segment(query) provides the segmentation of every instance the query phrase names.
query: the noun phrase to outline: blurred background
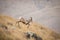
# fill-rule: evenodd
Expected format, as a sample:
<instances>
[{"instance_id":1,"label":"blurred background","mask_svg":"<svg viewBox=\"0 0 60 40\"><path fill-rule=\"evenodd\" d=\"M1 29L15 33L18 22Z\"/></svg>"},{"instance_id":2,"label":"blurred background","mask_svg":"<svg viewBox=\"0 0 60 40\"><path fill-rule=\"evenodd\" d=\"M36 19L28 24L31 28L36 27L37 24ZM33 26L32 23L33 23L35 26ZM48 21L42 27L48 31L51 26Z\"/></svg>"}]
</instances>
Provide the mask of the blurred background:
<instances>
[{"instance_id":1,"label":"blurred background","mask_svg":"<svg viewBox=\"0 0 60 40\"><path fill-rule=\"evenodd\" d=\"M60 33L60 0L0 0L0 14L3 14L11 16L15 18L17 18L21 16L26 17L24 18L29 18L30 16L33 17L33 20L49 28L58 33Z\"/></svg>"}]
</instances>

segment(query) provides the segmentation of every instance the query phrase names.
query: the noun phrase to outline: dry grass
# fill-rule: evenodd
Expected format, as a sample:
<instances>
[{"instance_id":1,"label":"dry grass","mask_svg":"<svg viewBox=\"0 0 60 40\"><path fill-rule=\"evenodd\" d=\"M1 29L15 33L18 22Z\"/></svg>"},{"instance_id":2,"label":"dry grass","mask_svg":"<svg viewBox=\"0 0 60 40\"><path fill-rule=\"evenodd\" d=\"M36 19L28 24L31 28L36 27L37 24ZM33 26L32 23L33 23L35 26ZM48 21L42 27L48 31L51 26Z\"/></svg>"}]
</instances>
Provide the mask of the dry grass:
<instances>
[{"instance_id":1,"label":"dry grass","mask_svg":"<svg viewBox=\"0 0 60 40\"><path fill-rule=\"evenodd\" d=\"M18 27L18 25L17 24L15 25L16 22L16 19L13 18L8 16L4 16L4 15L2 15L0 16L0 40L27 40L25 33L30 31L30 32L32 32L38 35L39 37L41 37L43 40L60 40L60 35L54 32L48 28L45 28L45 27L37 23L33 22L31 23L31 25L29 26L29 28L27 28L27 25L24 24L23 23L20 23L20 26ZM30 38L30 40L36 40L34 38ZM6 28L7 27L7 28ZM20 27L20 28L19 27Z\"/></svg>"}]
</instances>

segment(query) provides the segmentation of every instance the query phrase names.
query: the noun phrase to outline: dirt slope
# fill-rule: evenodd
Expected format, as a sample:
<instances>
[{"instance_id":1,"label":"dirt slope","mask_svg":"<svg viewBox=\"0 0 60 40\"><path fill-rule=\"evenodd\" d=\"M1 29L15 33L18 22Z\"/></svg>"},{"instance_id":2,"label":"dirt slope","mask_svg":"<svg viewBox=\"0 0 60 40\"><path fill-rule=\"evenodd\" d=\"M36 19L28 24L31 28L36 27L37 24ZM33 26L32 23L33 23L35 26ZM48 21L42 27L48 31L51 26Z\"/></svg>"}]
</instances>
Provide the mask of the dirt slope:
<instances>
[{"instance_id":1,"label":"dirt slope","mask_svg":"<svg viewBox=\"0 0 60 40\"><path fill-rule=\"evenodd\" d=\"M43 26L37 23L33 22L31 22L31 24L28 29L27 26L29 25L26 25L20 22L19 25L20 23L19 27L16 23L17 19L15 19L11 17L3 15L0 15L0 40L60 40L60 35L54 32L48 28L46 28ZM29 36L28 35L27 37L28 33L30 33ZM33 35L34 34L36 35ZM31 37L31 35L32 35L32 36Z\"/></svg>"}]
</instances>

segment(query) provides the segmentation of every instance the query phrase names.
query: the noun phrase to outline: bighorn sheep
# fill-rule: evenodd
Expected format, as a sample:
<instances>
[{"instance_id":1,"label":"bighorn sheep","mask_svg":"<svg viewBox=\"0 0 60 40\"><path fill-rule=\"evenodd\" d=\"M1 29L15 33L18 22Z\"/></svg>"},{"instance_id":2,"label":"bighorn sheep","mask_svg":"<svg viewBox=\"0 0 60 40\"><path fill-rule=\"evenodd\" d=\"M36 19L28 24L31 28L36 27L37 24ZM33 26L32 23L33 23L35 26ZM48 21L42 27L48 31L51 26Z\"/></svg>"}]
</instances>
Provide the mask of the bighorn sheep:
<instances>
[{"instance_id":1,"label":"bighorn sheep","mask_svg":"<svg viewBox=\"0 0 60 40\"><path fill-rule=\"evenodd\" d=\"M31 21L32 23L32 17L30 17L30 19L25 21L27 22L26 25L28 25L29 28Z\"/></svg>"},{"instance_id":2,"label":"bighorn sheep","mask_svg":"<svg viewBox=\"0 0 60 40\"><path fill-rule=\"evenodd\" d=\"M25 20L23 17L19 17L19 20L15 23L18 23L18 27L20 22L21 22L26 25L28 25L29 28L30 22L32 22L32 18L31 16L29 20Z\"/></svg>"}]
</instances>

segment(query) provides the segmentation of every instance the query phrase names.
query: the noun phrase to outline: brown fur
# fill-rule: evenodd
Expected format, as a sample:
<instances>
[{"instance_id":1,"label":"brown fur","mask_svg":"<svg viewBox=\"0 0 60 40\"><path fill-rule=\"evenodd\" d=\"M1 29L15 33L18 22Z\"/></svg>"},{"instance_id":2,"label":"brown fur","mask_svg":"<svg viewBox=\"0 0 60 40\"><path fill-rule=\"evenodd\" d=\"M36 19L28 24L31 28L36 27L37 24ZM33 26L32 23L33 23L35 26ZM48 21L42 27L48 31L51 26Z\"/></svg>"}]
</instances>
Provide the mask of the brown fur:
<instances>
[{"instance_id":1,"label":"brown fur","mask_svg":"<svg viewBox=\"0 0 60 40\"><path fill-rule=\"evenodd\" d=\"M28 25L29 28L30 22L32 22L32 18L31 16L29 20L25 20L23 17L18 21L17 20L16 25L18 22L18 27L20 22L21 22L26 25Z\"/></svg>"}]
</instances>

